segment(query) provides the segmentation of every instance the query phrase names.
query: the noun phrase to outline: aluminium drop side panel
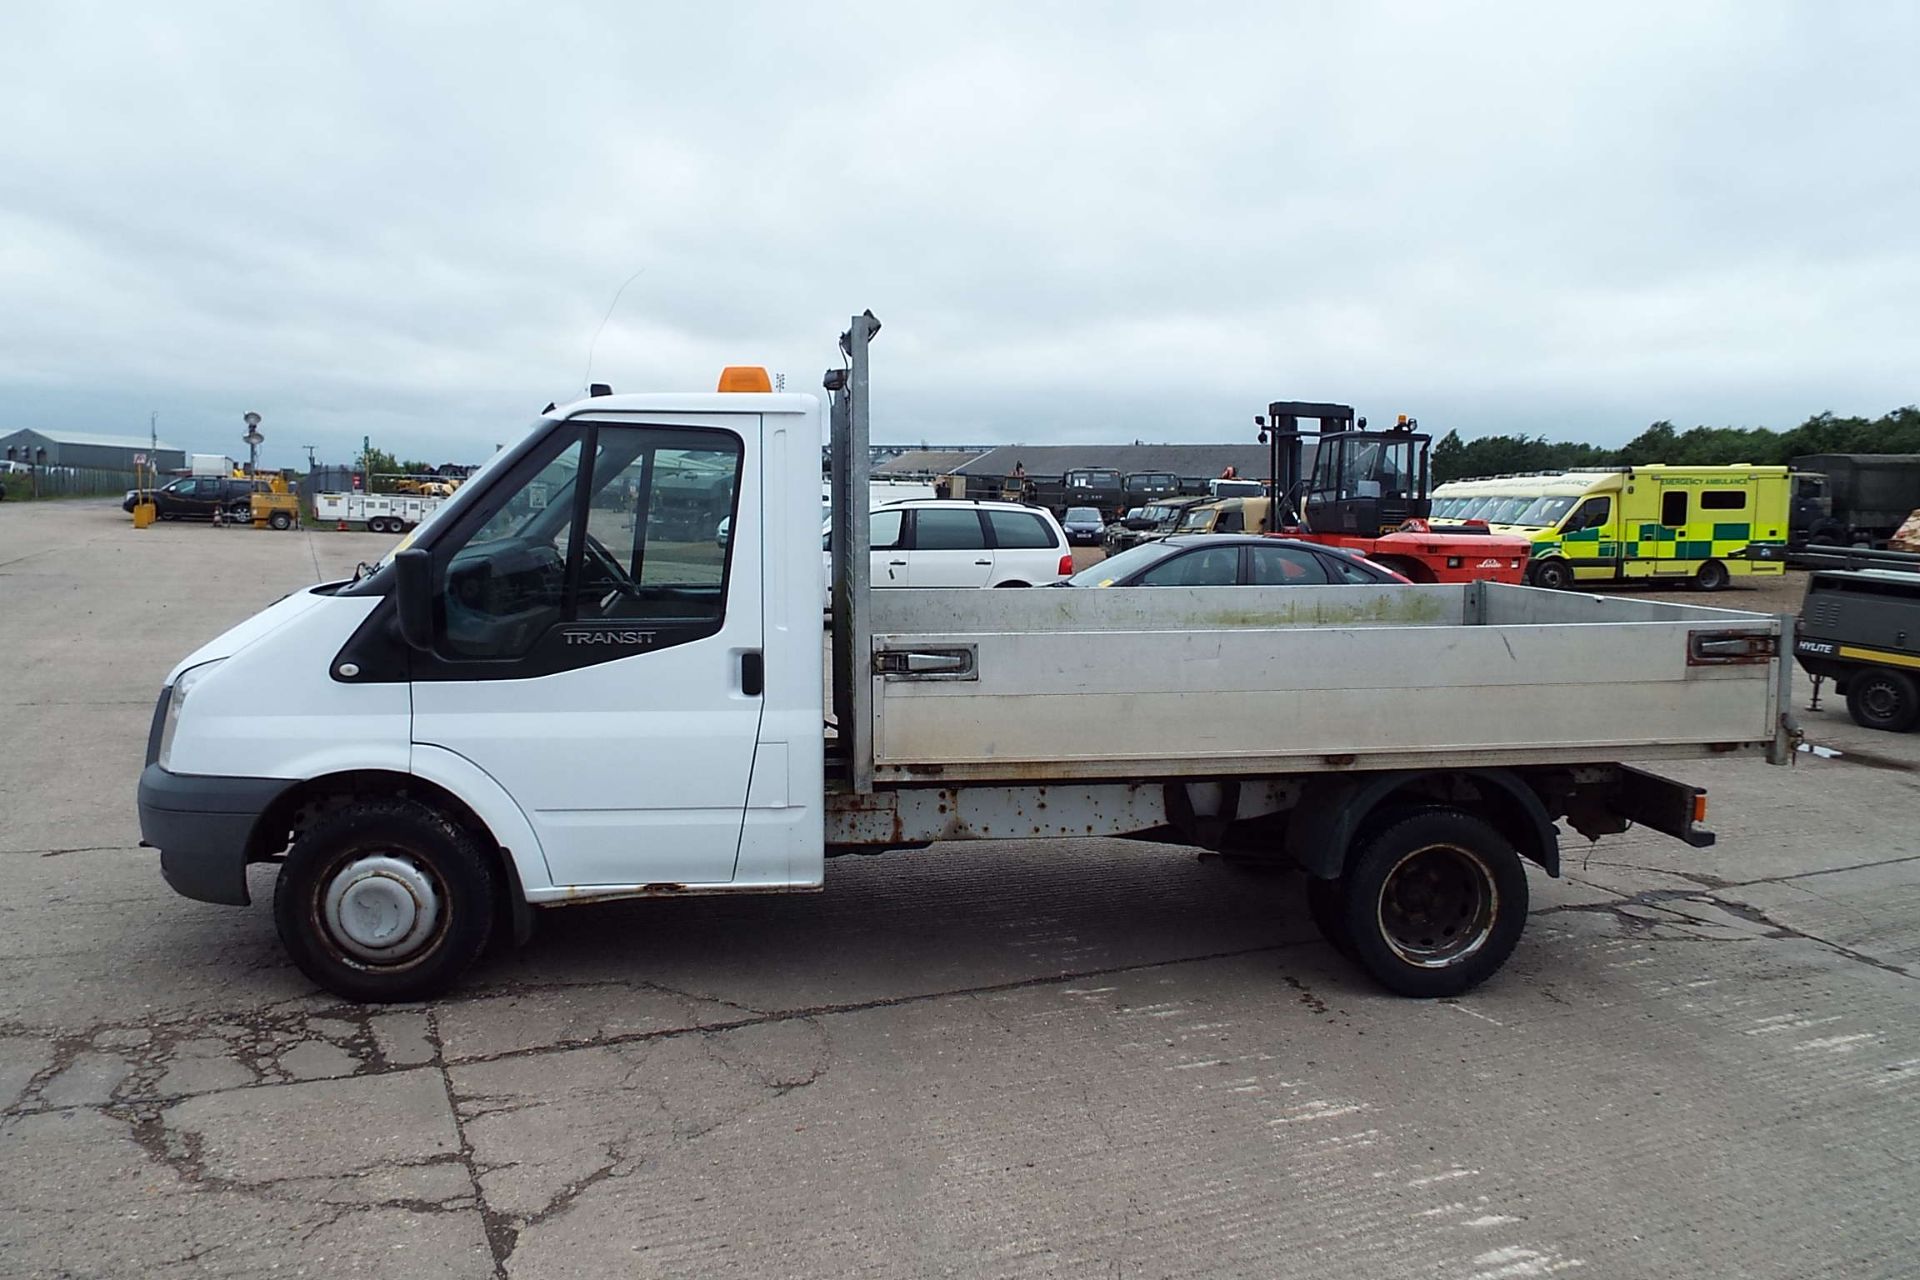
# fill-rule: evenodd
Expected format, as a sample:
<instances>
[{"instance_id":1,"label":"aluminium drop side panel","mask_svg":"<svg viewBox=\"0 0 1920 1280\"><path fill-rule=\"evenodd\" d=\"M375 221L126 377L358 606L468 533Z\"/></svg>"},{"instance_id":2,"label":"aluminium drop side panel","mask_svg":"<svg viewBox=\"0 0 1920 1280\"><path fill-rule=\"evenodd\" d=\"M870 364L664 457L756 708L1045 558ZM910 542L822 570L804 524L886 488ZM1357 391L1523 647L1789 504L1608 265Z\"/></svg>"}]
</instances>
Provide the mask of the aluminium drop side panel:
<instances>
[{"instance_id":1,"label":"aluminium drop side panel","mask_svg":"<svg viewBox=\"0 0 1920 1280\"><path fill-rule=\"evenodd\" d=\"M879 612L875 652L971 652L971 670L963 676L875 676L875 769L882 782L1194 776L1370 768L1570 762L1701 754L1772 741L1777 713L1774 665L1689 666L1688 636L1699 629L1779 632L1777 617L1684 607L1663 620L1512 622L1507 616L1555 594L1514 587L1483 593L1489 617L1484 625L1461 625L1468 592L1459 586L1380 591L1368 587L1139 589L1105 607L1053 599L1078 589L1010 593L1017 601L991 603L994 630L947 625L904 633L885 629L910 609ZM1109 630L1089 624L1101 608L1145 615ZM1319 623L1263 626L1263 617L1320 616ZM1382 596L1398 596L1404 621L1391 618ZM1044 629L1046 623L1075 615L1081 624Z\"/></svg>"}]
</instances>

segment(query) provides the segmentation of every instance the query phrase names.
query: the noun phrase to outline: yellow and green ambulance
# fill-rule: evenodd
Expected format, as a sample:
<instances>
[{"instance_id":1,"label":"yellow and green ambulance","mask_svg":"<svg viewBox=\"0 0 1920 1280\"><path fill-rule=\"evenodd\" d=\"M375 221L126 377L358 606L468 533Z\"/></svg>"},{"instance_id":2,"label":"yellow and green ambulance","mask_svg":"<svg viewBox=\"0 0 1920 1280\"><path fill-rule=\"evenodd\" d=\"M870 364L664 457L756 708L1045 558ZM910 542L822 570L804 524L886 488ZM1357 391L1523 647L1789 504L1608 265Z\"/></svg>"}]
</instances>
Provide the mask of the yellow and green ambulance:
<instances>
[{"instance_id":1,"label":"yellow and green ambulance","mask_svg":"<svg viewBox=\"0 0 1920 1280\"><path fill-rule=\"evenodd\" d=\"M1566 588L1581 584L1643 579L1685 580L1706 591L1724 588L1734 576L1777 576L1784 573L1784 560L1749 560L1750 545L1784 546L1788 535L1790 499L1789 469L1783 466L1682 466L1654 464L1603 470L1583 470L1526 478L1536 496L1522 511L1489 521L1497 529L1530 537L1532 544L1528 581L1541 587Z\"/></svg>"}]
</instances>

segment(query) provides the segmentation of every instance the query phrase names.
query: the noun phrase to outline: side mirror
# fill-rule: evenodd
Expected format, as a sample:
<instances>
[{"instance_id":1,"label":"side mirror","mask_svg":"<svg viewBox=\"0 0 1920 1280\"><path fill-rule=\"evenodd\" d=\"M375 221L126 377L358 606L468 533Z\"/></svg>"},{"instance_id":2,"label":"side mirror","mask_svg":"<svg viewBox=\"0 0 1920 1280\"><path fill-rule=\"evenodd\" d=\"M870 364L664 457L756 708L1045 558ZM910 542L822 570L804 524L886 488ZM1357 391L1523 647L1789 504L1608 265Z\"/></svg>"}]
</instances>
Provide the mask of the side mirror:
<instances>
[{"instance_id":1,"label":"side mirror","mask_svg":"<svg viewBox=\"0 0 1920 1280\"><path fill-rule=\"evenodd\" d=\"M426 651L432 648L432 604L431 555L426 549L408 548L397 552L392 560L395 579L394 594L400 633L406 644L413 649Z\"/></svg>"}]
</instances>

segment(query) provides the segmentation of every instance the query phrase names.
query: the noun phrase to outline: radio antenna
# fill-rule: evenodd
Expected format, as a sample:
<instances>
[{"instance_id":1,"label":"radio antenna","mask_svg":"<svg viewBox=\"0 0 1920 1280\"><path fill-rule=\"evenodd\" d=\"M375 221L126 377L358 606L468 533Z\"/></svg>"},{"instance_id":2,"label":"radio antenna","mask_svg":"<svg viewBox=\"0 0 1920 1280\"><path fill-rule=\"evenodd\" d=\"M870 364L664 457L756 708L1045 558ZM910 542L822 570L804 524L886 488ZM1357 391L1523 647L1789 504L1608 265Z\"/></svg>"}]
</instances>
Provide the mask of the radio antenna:
<instances>
[{"instance_id":1,"label":"radio antenna","mask_svg":"<svg viewBox=\"0 0 1920 1280\"><path fill-rule=\"evenodd\" d=\"M597 342L626 288L641 275L645 273L646 267L637 270L624 281L616 292L590 342L587 356L586 369L582 383L582 389L591 388L591 371Z\"/></svg>"}]
</instances>

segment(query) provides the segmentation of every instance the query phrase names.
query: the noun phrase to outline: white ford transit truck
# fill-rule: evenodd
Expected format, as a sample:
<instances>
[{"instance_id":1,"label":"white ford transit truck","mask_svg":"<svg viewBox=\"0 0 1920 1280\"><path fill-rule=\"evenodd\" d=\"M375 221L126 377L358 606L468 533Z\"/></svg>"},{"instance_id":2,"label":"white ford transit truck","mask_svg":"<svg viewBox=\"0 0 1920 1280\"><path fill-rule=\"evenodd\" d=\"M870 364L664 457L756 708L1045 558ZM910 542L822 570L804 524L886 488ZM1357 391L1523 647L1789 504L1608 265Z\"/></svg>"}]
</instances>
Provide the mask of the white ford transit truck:
<instances>
[{"instance_id":1,"label":"white ford transit truck","mask_svg":"<svg viewBox=\"0 0 1920 1280\"><path fill-rule=\"evenodd\" d=\"M250 864L277 866L273 911L285 948L313 982L354 1001L418 1000L450 987L497 935L525 941L538 912L622 897L820 890L833 855L968 840L1056 838L1063 859L1087 836L1128 836L1299 866L1313 917L1332 943L1388 990L1419 997L1462 993L1503 965L1527 919L1527 864L1558 875L1560 822L1593 839L1637 823L1703 846L1704 792L1621 762L1747 754L1785 764L1793 747L1780 617L1645 599L1603 598L1497 584L868 591L868 355L877 320L853 317L826 398L771 392L761 370L729 369L715 394L601 394L547 411L370 572L294 592L185 658L160 692L138 796L142 832L173 889L204 902L248 904ZM831 645L822 646L818 459L823 430L833 445Z\"/></svg>"}]
</instances>

